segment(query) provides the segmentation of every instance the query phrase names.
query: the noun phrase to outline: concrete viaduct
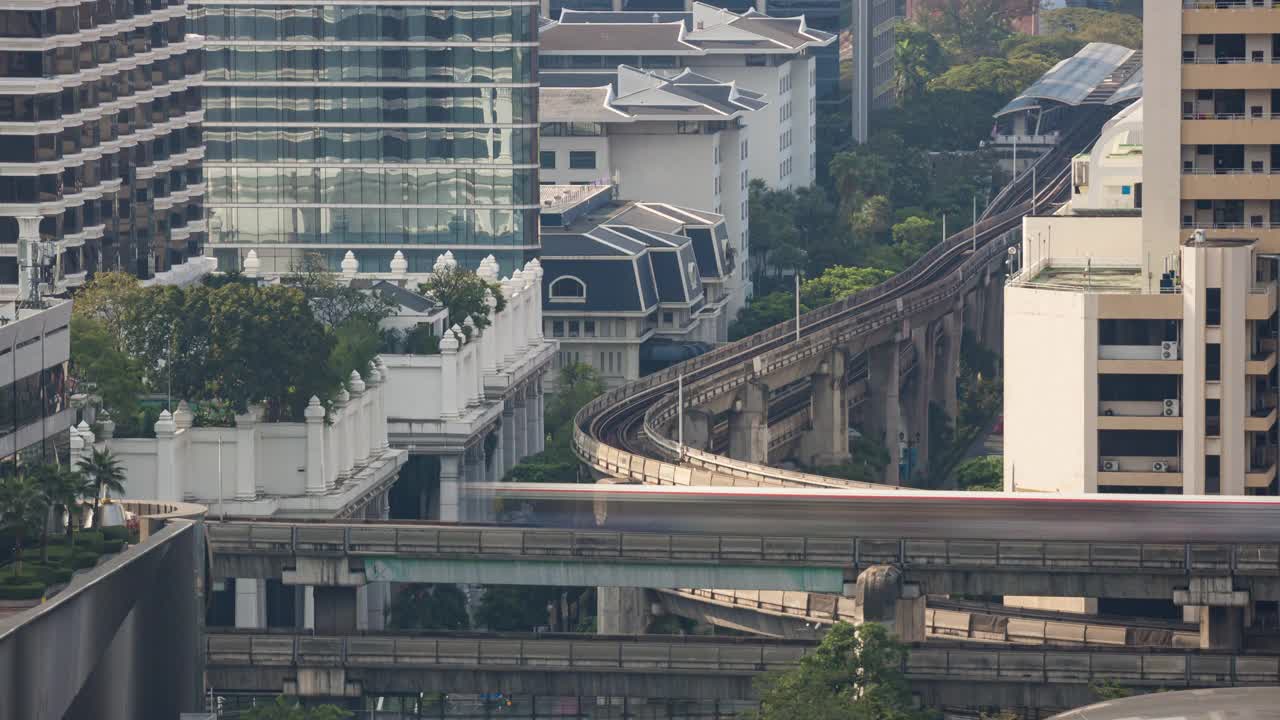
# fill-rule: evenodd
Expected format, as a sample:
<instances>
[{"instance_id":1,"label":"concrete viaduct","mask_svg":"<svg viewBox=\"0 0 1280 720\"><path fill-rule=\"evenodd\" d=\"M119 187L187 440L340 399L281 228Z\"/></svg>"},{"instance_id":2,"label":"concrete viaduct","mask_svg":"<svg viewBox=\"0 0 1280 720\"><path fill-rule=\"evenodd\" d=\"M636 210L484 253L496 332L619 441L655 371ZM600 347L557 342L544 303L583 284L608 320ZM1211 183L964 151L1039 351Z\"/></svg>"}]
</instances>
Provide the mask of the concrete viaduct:
<instances>
[{"instance_id":1,"label":"concrete viaduct","mask_svg":"<svg viewBox=\"0 0 1280 720\"><path fill-rule=\"evenodd\" d=\"M792 669L814 644L796 641L656 636L475 635L301 635L257 632L211 633L205 639L208 684L220 691L265 691L319 697L409 694L424 692L497 692L533 695L745 699L756 697L751 683L758 674ZM926 705L1071 708L1094 700L1092 686L1109 680L1130 686L1168 689L1280 684L1280 657L1178 650L1056 649L967 645L914 647L904 669L914 691Z\"/></svg>"}]
</instances>

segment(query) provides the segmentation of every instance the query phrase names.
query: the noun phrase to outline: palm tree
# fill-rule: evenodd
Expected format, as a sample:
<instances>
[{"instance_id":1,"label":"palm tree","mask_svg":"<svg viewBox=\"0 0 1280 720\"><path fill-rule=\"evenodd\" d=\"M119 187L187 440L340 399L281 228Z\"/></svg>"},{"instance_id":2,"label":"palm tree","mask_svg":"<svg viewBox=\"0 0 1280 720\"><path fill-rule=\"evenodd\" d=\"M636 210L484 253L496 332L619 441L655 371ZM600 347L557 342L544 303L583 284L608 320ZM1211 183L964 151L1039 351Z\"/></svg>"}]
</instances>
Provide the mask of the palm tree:
<instances>
[{"instance_id":1,"label":"palm tree","mask_svg":"<svg viewBox=\"0 0 1280 720\"><path fill-rule=\"evenodd\" d=\"M125 473L118 460L109 449L94 449L90 457L81 459L77 464L78 469L88 483L94 488L93 497L93 525L95 529L101 527L101 519L98 511L100 499L105 493L108 498L112 491L119 493L124 493Z\"/></svg>"},{"instance_id":2,"label":"palm tree","mask_svg":"<svg viewBox=\"0 0 1280 720\"><path fill-rule=\"evenodd\" d=\"M0 477L0 526L12 530L15 535L15 563L14 576L17 577L21 572L23 541L30 531L46 521L48 509L37 483L32 477L22 474Z\"/></svg>"},{"instance_id":3,"label":"palm tree","mask_svg":"<svg viewBox=\"0 0 1280 720\"><path fill-rule=\"evenodd\" d=\"M66 515L65 534L69 544L74 545L74 520L73 515L80 498L92 493L95 488L85 481L81 473L71 468L53 464L38 466L33 474L39 485L46 504L55 510L55 517L61 518L61 513L65 511ZM42 558L47 562L47 531L42 536Z\"/></svg>"}]
</instances>

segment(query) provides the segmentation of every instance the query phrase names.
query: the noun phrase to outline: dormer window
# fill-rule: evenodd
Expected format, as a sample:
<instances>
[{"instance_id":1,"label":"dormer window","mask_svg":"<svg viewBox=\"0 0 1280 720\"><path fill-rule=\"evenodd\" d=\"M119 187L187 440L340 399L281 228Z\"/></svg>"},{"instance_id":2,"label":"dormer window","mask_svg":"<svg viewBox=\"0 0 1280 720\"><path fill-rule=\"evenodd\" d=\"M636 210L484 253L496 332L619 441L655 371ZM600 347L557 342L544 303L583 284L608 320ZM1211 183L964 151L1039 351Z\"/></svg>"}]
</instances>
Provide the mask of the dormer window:
<instances>
[{"instance_id":1,"label":"dormer window","mask_svg":"<svg viewBox=\"0 0 1280 720\"><path fill-rule=\"evenodd\" d=\"M584 282L574 276L561 276L553 281L550 285L550 299L554 301L575 302L585 302L586 296L586 287Z\"/></svg>"}]
</instances>

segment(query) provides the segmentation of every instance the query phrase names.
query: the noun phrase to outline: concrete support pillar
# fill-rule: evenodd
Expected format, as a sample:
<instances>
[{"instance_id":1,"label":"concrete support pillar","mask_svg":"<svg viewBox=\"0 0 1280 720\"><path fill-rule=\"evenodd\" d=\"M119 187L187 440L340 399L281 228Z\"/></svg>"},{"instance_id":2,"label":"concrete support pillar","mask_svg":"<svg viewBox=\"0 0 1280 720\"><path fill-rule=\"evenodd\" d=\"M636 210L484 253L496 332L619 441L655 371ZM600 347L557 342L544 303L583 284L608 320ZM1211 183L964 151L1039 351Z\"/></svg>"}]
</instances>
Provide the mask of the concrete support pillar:
<instances>
[{"instance_id":1,"label":"concrete support pillar","mask_svg":"<svg viewBox=\"0 0 1280 720\"><path fill-rule=\"evenodd\" d=\"M518 391L514 400L514 425L513 429L514 437L513 448L515 463L523 460L528 454L528 410L523 391Z\"/></svg>"},{"instance_id":2,"label":"concrete support pillar","mask_svg":"<svg viewBox=\"0 0 1280 720\"><path fill-rule=\"evenodd\" d=\"M901 571L894 566L874 566L864 571L858 576L854 590L856 601L856 619L860 622L873 622L885 625L901 641L907 643L924 642L926 632L925 598L918 585L904 582Z\"/></svg>"},{"instance_id":3,"label":"concrete support pillar","mask_svg":"<svg viewBox=\"0 0 1280 720\"><path fill-rule=\"evenodd\" d=\"M314 630L315 626L315 588L312 586L304 586L299 588L299 593L301 597L302 617L301 621L303 630Z\"/></svg>"},{"instance_id":4,"label":"concrete support pillar","mask_svg":"<svg viewBox=\"0 0 1280 720\"><path fill-rule=\"evenodd\" d=\"M535 452L539 453L545 451L546 441L545 418L545 404L546 398L541 378L534 380L534 385L537 401L533 420L536 427L536 447Z\"/></svg>"},{"instance_id":5,"label":"concrete support pillar","mask_svg":"<svg viewBox=\"0 0 1280 720\"><path fill-rule=\"evenodd\" d=\"M768 386L758 382L749 382L740 392L729 413L729 456L734 459L765 465L768 461L769 440L768 415Z\"/></svg>"},{"instance_id":6,"label":"concrete support pillar","mask_svg":"<svg viewBox=\"0 0 1280 720\"><path fill-rule=\"evenodd\" d=\"M460 475L462 471L462 455L440 455L439 492L439 520L445 522L456 522L460 520Z\"/></svg>"},{"instance_id":7,"label":"concrete support pillar","mask_svg":"<svg viewBox=\"0 0 1280 720\"><path fill-rule=\"evenodd\" d=\"M891 485L899 485L899 435L901 431L900 386L900 359L899 342L895 340L871 348L868 352L868 405L864 412L866 419L863 430L867 436L882 443L889 453L890 461L885 470L884 482Z\"/></svg>"},{"instance_id":8,"label":"concrete support pillar","mask_svg":"<svg viewBox=\"0 0 1280 720\"><path fill-rule=\"evenodd\" d=\"M916 354L916 369L910 388L910 400L908 404L907 445L915 451L911 463L912 474L923 471L928 466L930 390L934 383L937 366L936 357L936 347L930 336L929 327L912 328L911 338Z\"/></svg>"},{"instance_id":9,"label":"concrete support pillar","mask_svg":"<svg viewBox=\"0 0 1280 720\"><path fill-rule=\"evenodd\" d=\"M358 614L358 587L339 587L317 586L314 590L314 604L313 615L315 632L319 635L348 634L355 632L362 623Z\"/></svg>"},{"instance_id":10,"label":"concrete support pillar","mask_svg":"<svg viewBox=\"0 0 1280 720\"><path fill-rule=\"evenodd\" d=\"M515 419L514 404L508 400L502 415L501 439L502 454L501 458L502 472L504 476L513 468L517 461L514 454L515 446Z\"/></svg>"},{"instance_id":11,"label":"concrete support pillar","mask_svg":"<svg viewBox=\"0 0 1280 720\"><path fill-rule=\"evenodd\" d=\"M1001 353L1003 346L1003 307L1004 286L999 275L993 275L989 279L984 291L983 315L981 321L983 329L981 334L983 347Z\"/></svg>"},{"instance_id":12,"label":"concrete support pillar","mask_svg":"<svg viewBox=\"0 0 1280 720\"><path fill-rule=\"evenodd\" d=\"M713 419L708 413L694 409L685 409L684 414L684 442L686 447L693 449L706 451L711 449L711 438Z\"/></svg>"},{"instance_id":13,"label":"concrete support pillar","mask_svg":"<svg viewBox=\"0 0 1280 720\"><path fill-rule=\"evenodd\" d=\"M498 482L505 476L504 461L504 437L505 433L502 427L493 432L496 442L491 457L486 458L487 464L485 470L485 476L488 482Z\"/></svg>"},{"instance_id":14,"label":"concrete support pillar","mask_svg":"<svg viewBox=\"0 0 1280 720\"><path fill-rule=\"evenodd\" d=\"M597 629L600 634L613 635L644 635L653 619L652 608L644 588L598 587L597 592Z\"/></svg>"},{"instance_id":15,"label":"concrete support pillar","mask_svg":"<svg viewBox=\"0 0 1280 720\"><path fill-rule=\"evenodd\" d=\"M537 419L540 414L537 394L533 387L528 387L525 391L526 419L524 428L526 435L526 452L531 455L539 452L538 447L538 423Z\"/></svg>"},{"instance_id":16,"label":"concrete support pillar","mask_svg":"<svg viewBox=\"0 0 1280 720\"><path fill-rule=\"evenodd\" d=\"M235 627L239 629L266 629L266 603L265 580L253 578L236 578L234 583L235 601Z\"/></svg>"},{"instance_id":17,"label":"concrete support pillar","mask_svg":"<svg viewBox=\"0 0 1280 720\"><path fill-rule=\"evenodd\" d=\"M357 620L357 629L365 631L380 631L385 629L385 615L390 583L386 582L374 582L356 588Z\"/></svg>"},{"instance_id":18,"label":"concrete support pillar","mask_svg":"<svg viewBox=\"0 0 1280 720\"><path fill-rule=\"evenodd\" d=\"M800 461L810 467L819 467L843 464L850 460L848 437L848 406L845 381L845 355L838 350L832 352L820 364L812 379L811 429L802 437L800 444Z\"/></svg>"},{"instance_id":19,"label":"concrete support pillar","mask_svg":"<svg viewBox=\"0 0 1280 720\"><path fill-rule=\"evenodd\" d=\"M1237 651L1244 648L1245 607L1200 607L1200 648L1208 650L1228 650Z\"/></svg>"},{"instance_id":20,"label":"concrete support pillar","mask_svg":"<svg viewBox=\"0 0 1280 720\"><path fill-rule=\"evenodd\" d=\"M936 369L935 375L940 381L939 392L942 406L954 424L959 413L957 380L960 373L961 353L963 334L963 305L959 304L952 312L943 318L943 336L945 340L944 354L941 359L942 366Z\"/></svg>"},{"instance_id":21,"label":"concrete support pillar","mask_svg":"<svg viewBox=\"0 0 1280 720\"><path fill-rule=\"evenodd\" d=\"M1250 595L1247 590L1235 590L1232 576L1215 576L1211 577L1191 577L1187 590L1174 590L1174 604L1184 607L1198 606L1199 612L1201 649L1238 650L1243 649L1244 629L1250 619L1249 612L1252 607Z\"/></svg>"}]
</instances>

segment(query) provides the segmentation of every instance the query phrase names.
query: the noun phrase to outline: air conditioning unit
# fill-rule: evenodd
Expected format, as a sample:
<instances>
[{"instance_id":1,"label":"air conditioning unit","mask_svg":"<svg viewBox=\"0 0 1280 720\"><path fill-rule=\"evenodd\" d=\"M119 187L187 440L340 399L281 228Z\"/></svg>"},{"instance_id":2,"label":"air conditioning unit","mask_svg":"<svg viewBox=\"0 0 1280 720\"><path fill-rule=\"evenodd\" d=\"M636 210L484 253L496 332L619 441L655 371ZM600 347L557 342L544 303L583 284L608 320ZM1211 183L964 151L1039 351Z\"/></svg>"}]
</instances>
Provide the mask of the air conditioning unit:
<instances>
[{"instance_id":1,"label":"air conditioning unit","mask_svg":"<svg viewBox=\"0 0 1280 720\"><path fill-rule=\"evenodd\" d=\"M1172 398L1163 400L1162 414L1166 417L1177 417L1180 413L1180 404L1178 399Z\"/></svg>"},{"instance_id":2,"label":"air conditioning unit","mask_svg":"<svg viewBox=\"0 0 1280 720\"><path fill-rule=\"evenodd\" d=\"M1178 351L1179 349L1177 341L1163 341L1161 344L1161 359L1166 360L1174 360L1178 359Z\"/></svg>"},{"instance_id":3,"label":"air conditioning unit","mask_svg":"<svg viewBox=\"0 0 1280 720\"><path fill-rule=\"evenodd\" d=\"M1103 460L1102 467L1103 471L1108 472L1115 472L1119 471L1119 463L1114 460Z\"/></svg>"},{"instance_id":4,"label":"air conditioning unit","mask_svg":"<svg viewBox=\"0 0 1280 720\"><path fill-rule=\"evenodd\" d=\"M1159 473L1167 472L1169 470L1169 466L1167 462L1161 461L1155 461L1152 465L1152 471Z\"/></svg>"}]
</instances>

